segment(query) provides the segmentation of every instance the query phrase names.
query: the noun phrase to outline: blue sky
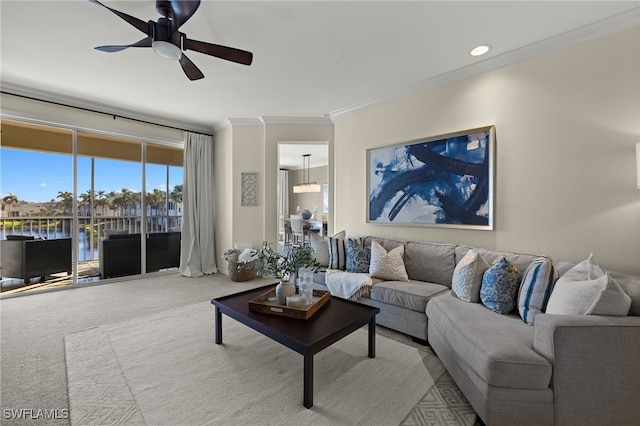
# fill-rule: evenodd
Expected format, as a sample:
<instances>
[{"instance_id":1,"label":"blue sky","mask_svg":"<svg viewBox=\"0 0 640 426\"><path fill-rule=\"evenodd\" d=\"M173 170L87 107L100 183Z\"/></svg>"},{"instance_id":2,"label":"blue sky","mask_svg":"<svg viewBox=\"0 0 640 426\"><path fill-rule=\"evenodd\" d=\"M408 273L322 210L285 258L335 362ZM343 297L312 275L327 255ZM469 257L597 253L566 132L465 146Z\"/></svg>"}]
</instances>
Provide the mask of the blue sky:
<instances>
[{"instance_id":1,"label":"blue sky","mask_svg":"<svg viewBox=\"0 0 640 426\"><path fill-rule=\"evenodd\" d=\"M0 193L3 198L9 193L16 195L20 201L39 201L44 202L56 199L59 191L73 192L72 177L72 157L68 155L2 148L0 152ZM96 191L103 190L107 193L111 191L121 192L123 187L139 193L141 186L141 163L102 159L96 159L94 185ZM154 165L147 165L146 177L148 193L155 188L164 190L166 186L166 166ZM78 157L78 192L82 193L90 190L90 158L84 157ZM182 182L182 167L170 167L170 189Z\"/></svg>"}]
</instances>

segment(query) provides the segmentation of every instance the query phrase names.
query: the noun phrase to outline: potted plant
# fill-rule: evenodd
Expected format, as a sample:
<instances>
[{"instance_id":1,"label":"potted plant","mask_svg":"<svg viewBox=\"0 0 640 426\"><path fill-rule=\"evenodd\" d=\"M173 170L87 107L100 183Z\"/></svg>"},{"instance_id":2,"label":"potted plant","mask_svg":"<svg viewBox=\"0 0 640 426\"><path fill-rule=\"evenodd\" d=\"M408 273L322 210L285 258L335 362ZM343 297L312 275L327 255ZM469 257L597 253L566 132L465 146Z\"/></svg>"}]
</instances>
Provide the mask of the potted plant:
<instances>
[{"instance_id":1,"label":"potted plant","mask_svg":"<svg viewBox=\"0 0 640 426\"><path fill-rule=\"evenodd\" d=\"M271 244L265 241L262 248L252 253L256 257L256 262L254 268L258 275L265 277L273 277L281 281L276 288L276 294L280 304L286 304L286 297L295 294L295 276L300 268L307 268L317 272L320 265L313 257L314 251L312 247L308 245L298 246L293 246L285 256L272 248Z\"/></svg>"}]
</instances>

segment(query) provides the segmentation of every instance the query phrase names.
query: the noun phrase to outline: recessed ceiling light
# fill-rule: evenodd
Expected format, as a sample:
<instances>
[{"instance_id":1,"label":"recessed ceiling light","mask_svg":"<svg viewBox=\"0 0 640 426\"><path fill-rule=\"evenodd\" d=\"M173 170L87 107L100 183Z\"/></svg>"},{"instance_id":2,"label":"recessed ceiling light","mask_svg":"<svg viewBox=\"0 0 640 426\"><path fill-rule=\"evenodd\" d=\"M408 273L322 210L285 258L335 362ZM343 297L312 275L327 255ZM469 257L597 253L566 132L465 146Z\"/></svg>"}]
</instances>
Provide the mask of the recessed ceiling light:
<instances>
[{"instance_id":1,"label":"recessed ceiling light","mask_svg":"<svg viewBox=\"0 0 640 426\"><path fill-rule=\"evenodd\" d=\"M480 45L470 50L470 55L475 56L480 56L485 54L490 50L490 46L486 45Z\"/></svg>"}]
</instances>

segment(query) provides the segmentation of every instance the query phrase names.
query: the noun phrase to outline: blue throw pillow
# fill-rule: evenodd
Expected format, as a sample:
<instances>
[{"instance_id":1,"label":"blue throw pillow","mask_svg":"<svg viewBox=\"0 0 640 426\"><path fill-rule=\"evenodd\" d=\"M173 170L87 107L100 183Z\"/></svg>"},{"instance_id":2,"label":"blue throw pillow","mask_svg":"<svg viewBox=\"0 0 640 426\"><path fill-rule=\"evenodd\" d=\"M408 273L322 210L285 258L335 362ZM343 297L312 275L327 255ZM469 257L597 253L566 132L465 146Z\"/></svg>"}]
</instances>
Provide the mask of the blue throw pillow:
<instances>
[{"instance_id":1,"label":"blue throw pillow","mask_svg":"<svg viewBox=\"0 0 640 426\"><path fill-rule=\"evenodd\" d=\"M515 265L507 260L506 257L502 257L490 268L484 273L480 294L480 298L484 306L497 313L502 314L508 314L515 308L517 300L518 291L520 283L520 274Z\"/></svg>"},{"instance_id":2,"label":"blue throw pillow","mask_svg":"<svg viewBox=\"0 0 640 426\"><path fill-rule=\"evenodd\" d=\"M555 282L559 278L551 260L544 257L540 257L532 262L524 272L518 298L518 308L521 318L528 324L533 324L534 318L538 313L544 312Z\"/></svg>"},{"instance_id":3,"label":"blue throw pillow","mask_svg":"<svg viewBox=\"0 0 640 426\"><path fill-rule=\"evenodd\" d=\"M371 247L365 247L364 242L361 238L347 238L346 243L346 271L354 273L369 273L371 254Z\"/></svg>"}]
</instances>

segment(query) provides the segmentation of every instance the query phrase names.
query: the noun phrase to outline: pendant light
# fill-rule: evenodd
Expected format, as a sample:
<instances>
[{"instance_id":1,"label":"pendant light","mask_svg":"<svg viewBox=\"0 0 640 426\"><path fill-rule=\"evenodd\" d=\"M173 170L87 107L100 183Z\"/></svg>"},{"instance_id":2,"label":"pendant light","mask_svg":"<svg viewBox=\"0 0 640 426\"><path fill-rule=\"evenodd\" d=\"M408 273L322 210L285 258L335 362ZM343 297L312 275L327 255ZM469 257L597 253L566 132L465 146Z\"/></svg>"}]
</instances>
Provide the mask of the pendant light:
<instances>
[{"instance_id":1,"label":"pendant light","mask_svg":"<svg viewBox=\"0 0 640 426\"><path fill-rule=\"evenodd\" d=\"M293 187L293 193L302 193L321 192L321 186L315 182L309 182L310 164L310 158L311 154L303 154L303 178L304 182L298 184Z\"/></svg>"}]
</instances>

